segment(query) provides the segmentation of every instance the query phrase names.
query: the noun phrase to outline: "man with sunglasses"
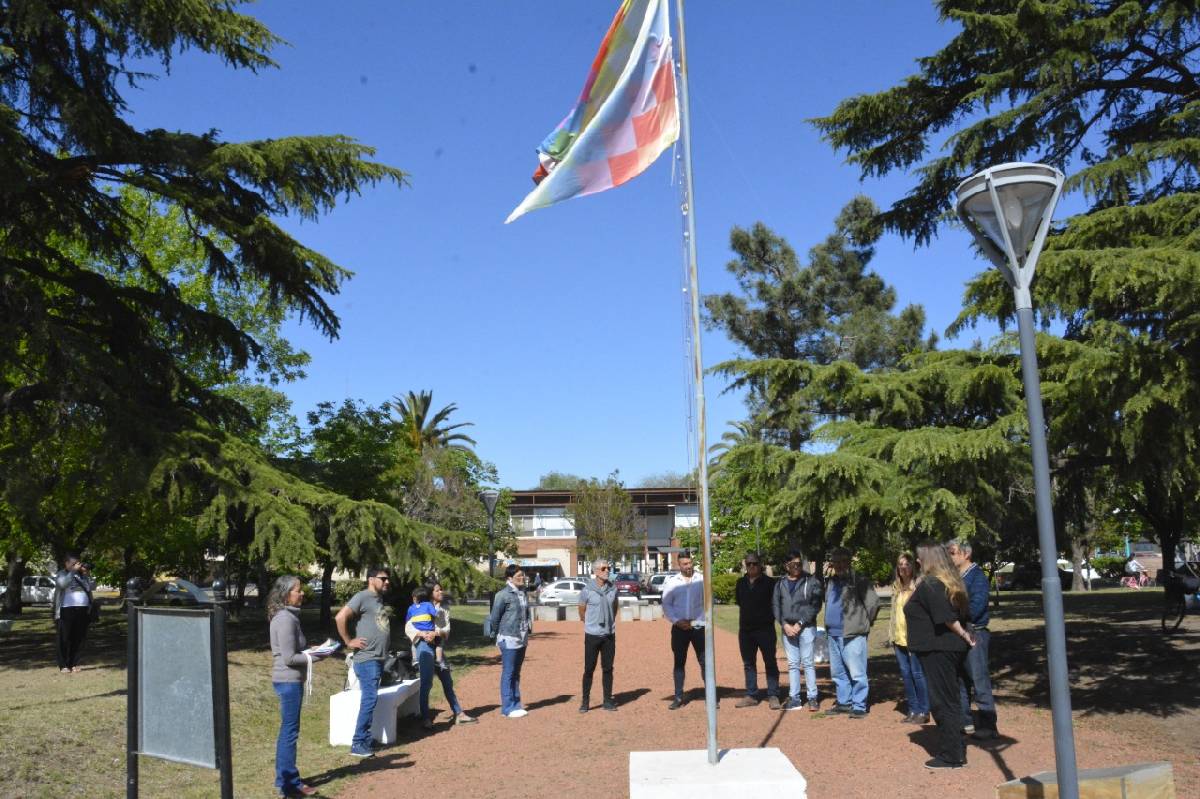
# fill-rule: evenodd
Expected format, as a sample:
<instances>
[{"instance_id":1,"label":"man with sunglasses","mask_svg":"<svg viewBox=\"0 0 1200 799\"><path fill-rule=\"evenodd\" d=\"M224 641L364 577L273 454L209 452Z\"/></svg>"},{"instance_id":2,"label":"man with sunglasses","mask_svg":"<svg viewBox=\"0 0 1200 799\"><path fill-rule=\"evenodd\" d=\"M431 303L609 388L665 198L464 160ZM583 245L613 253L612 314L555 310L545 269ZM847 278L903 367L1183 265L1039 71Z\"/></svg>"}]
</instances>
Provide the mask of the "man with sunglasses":
<instances>
[{"instance_id":1,"label":"man with sunglasses","mask_svg":"<svg viewBox=\"0 0 1200 799\"><path fill-rule=\"evenodd\" d=\"M578 600L579 615L584 624L584 666L579 713L589 712L591 687L598 656L601 662L604 711L613 711L617 709L613 695L613 665L615 657L615 624L618 599L615 583L610 579L611 565L607 559L597 559L592 563L593 578L586 582Z\"/></svg>"},{"instance_id":2,"label":"man with sunglasses","mask_svg":"<svg viewBox=\"0 0 1200 799\"><path fill-rule=\"evenodd\" d=\"M382 597L390 584L387 567L375 566L367 571L367 587L354 595L348 603L339 610L335 618L336 627L346 647L353 652L353 668L358 679L361 695L359 712L350 752L353 756L365 758L373 756L371 732L372 717L377 703L384 661L390 644L390 620L392 609L383 603ZM353 618L355 626L354 637L350 634L348 625Z\"/></svg>"},{"instance_id":3,"label":"man with sunglasses","mask_svg":"<svg viewBox=\"0 0 1200 799\"><path fill-rule=\"evenodd\" d=\"M735 583L735 595L739 610L739 648L744 668L746 695L734 705L739 708L754 706L760 701L757 695L757 655L761 651L766 671L768 703L771 709L780 710L781 705L778 695L779 677L773 604L775 580L764 574L761 556L756 552L749 552L744 559L746 573Z\"/></svg>"},{"instance_id":4,"label":"man with sunglasses","mask_svg":"<svg viewBox=\"0 0 1200 799\"><path fill-rule=\"evenodd\" d=\"M774 593L774 614L782 628L784 647L788 662L789 692L788 710L798 710L806 706L801 693L800 675L803 670L807 695L807 708L811 713L820 709L813 656L816 620L822 604L823 588L820 578L803 570L803 555L797 548L789 552L785 563L786 579L777 580Z\"/></svg>"}]
</instances>

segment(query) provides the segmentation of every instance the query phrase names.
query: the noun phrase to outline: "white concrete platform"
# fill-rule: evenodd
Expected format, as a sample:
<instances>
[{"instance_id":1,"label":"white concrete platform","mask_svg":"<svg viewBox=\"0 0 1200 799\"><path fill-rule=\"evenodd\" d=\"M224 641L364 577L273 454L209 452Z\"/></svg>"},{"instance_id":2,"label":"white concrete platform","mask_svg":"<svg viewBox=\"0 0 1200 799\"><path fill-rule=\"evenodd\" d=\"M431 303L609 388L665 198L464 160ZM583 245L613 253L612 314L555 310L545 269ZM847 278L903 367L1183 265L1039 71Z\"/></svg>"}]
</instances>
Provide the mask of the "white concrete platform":
<instances>
[{"instance_id":1,"label":"white concrete platform","mask_svg":"<svg viewBox=\"0 0 1200 799\"><path fill-rule=\"evenodd\" d=\"M419 680L413 679L378 689L378 700L373 714L371 729L372 738L384 744L395 743L398 716L419 716ZM356 689L332 694L330 700L329 742L331 746L348 746L352 744L362 692Z\"/></svg>"},{"instance_id":2,"label":"white concrete platform","mask_svg":"<svg viewBox=\"0 0 1200 799\"><path fill-rule=\"evenodd\" d=\"M707 750L648 752L630 752L630 799L727 799L740 796L785 796L789 799L806 799L807 781L779 749L774 748L720 750L718 764L709 765Z\"/></svg>"}]
</instances>

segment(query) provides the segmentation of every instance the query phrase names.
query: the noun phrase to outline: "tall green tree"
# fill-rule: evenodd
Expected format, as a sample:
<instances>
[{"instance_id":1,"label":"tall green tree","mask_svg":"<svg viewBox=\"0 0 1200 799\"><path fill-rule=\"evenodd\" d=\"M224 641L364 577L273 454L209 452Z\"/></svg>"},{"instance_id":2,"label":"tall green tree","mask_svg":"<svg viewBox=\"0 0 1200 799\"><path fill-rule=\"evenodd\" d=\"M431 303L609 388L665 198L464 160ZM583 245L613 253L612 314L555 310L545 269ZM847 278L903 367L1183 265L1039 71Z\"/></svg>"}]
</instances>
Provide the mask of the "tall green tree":
<instances>
[{"instance_id":1,"label":"tall green tree","mask_svg":"<svg viewBox=\"0 0 1200 799\"><path fill-rule=\"evenodd\" d=\"M642 532L639 526L640 519L616 471L603 480L593 478L575 488L571 502L565 510L574 525L581 552L586 559L593 560L601 557L617 561L634 549Z\"/></svg>"},{"instance_id":2,"label":"tall green tree","mask_svg":"<svg viewBox=\"0 0 1200 799\"><path fill-rule=\"evenodd\" d=\"M932 345L923 339L924 313L920 306L910 305L893 315L897 294L876 272L868 270L881 229L875 220L879 210L870 199L860 195L847 204L837 216L834 233L809 251L808 263L802 265L791 245L760 222L748 230L735 227L729 240L736 257L726 267L736 278L742 294L726 293L704 297L708 327L721 329L752 357L801 360L823 365L845 359L867 369L894 364L903 354ZM781 441L798 450L805 444L817 420L803 408L793 408L786 414L761 402L767 388L754 378L746 382L754 425L770 439Z\"/></svg>"},{"instance_id":3,"label":"tall green tree","mask_svg":"<svg viewBox=\"0 0 1200 799\"><path fill-rule=\"evenodd\" d=\"M404 396L396 396L390 406L398 417L396 423L400 440L413 452L420 453L429 447L467 449L477 443L465 433L455 431L474 424L470 422L447 424L449 416L457 410L457 405L452 403L432 413L432 391L410 392Z\"/></svg>"},{"instance_id":4,"label":"tall green tree","mask_svg":"<svg viewBox=\"0 0 1200 799\"><path fill-rule=\"evenodd\" d=\"M123 93L170 66L174 54L186 47L214 56L233 68L255 71L275 66L269 52L280 41L260 22L237 11L239 0L151 5L124 0L102 3L12 1L0 3L0 169L6 177L0 195L0 424L32 438L51 435L65 413L89 420L106 449L134 458L162 450L185 431L241 428L252 422L244 406L204 378L204 363L225 374L258 367L271 348L240 320L193 300L143 242L120 187L137 188L158 211L177 215L186 227L188 243L202 253L203 271L213 290L236 293L248 286L262 286L261 300L274 312L304 315L325 335L335 336L339 322L326 301L348 272L287 234L274 219L291 214L311 220L343 198L380 182L402 183L402 172L370 160L372 149L343 136L292 137L248 142L226 142L216 133L137 129L130 119ZM27 512L50 495L48 490L18 495ZM0 465L6 493L16 472Z\"/></svg>"},{"instance_id":5,"label":"tall green tree","mask_svg":"<svg viewBox=\"0 0 1200 799\"><path fill-rule=\"evenodd\" d=\"M1064 337L1038 336L1056 481L1070 480L1074 471L1108 471L1129 503L1155 532L1166 554L1200 522L1200 466L1196 456L1200 423L1200 343L1193 299L1200 294L1200 15L1195 4L1153 0L1134 2L940 0L941 17L960 28L947 47L919 61L919 73L887 91L849 98L815 125L869 177L904 169L917 177L915 185L879 217L883 226L922 243L932 239L949 209L957 182L982 168L1006 161L1039 160L1065 170L1067 192L1083 192L1087 209L1059 225L1049 239L1033 286L1034 306L1045 322L1062 324ZM967 287L964 313L951 329L952 334L984 317L1012 323L1013 297L998 275L989 269Z\"/></svg>"}]
</instances>

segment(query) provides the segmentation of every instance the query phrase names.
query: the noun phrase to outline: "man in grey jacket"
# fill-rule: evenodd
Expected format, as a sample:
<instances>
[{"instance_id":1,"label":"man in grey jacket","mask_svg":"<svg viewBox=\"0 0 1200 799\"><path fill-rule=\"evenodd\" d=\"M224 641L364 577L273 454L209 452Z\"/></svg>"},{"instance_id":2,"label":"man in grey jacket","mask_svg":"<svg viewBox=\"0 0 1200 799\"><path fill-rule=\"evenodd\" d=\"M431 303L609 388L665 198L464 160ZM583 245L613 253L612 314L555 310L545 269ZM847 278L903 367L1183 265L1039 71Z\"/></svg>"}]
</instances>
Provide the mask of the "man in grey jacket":
<instances>
[{"instance_id":1,"label":"man in grey jacket","mask_svg":"<svg viewBox=\"0 0 1200 799\"><path fill-rule=\"evenodd\" d=\"M601 662L603 697L603 709L610 711L617 710L613 695L613 663L615 656L615 624L618 599L615 584L610 580L611 566L606 559L597 559L592 565L594 577L586 582L578 600L580 618L584 623L584 668L582 682L580 713L589 712L590 692L598 655Z\"/></svg>"},{"instance_id":2,"label":"man in grey jacket","mask_svg":"<svg viewBox=\"0 0 1200 799\"><path fill-rule=\"evenodd\" d=\"M867 715L869 688L867 669L868 655L867 636L879 610L879 601L870 579L851 570L851 552L843 547L837 547L830 552L829 559L832 572L826 581L825 616L830 654L831 677L836 691L835 713L848 713L851 719L861 719Z\"/></svg>"},{"instance_id":3,"label":"man in grey jacket","mask_svg":"<svg viewBox=\"0 0 1200 799\"><path fill-rule=\"evenodd\" d=\"M802 553L795 548L788 553L785 563L786 577L776 582L774 597L774 614L782 629L784 646L788 661L789 681L789 701L785 709L798 710L806 706L801 694L800 675L803 668L807 693L807 707L811 713L820 709L813 656L816 621L822 602L823 589L819 578L804 571Z\"/></svg>"}]
</instances>

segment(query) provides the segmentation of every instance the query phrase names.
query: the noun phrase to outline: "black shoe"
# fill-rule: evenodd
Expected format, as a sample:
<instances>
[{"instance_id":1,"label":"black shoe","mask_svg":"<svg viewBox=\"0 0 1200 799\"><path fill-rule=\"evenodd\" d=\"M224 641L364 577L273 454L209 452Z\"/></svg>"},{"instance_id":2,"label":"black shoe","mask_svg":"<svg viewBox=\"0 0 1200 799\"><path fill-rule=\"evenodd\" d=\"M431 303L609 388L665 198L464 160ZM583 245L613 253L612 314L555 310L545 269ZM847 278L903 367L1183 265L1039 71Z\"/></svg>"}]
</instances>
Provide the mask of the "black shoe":
<instances>
[{"instance_id":1,"label":"black shoe","mask_svg":"<svg viewBox=\"0 0 1200 799\"><path fill-rule=\"evenodd\" d=\"M603 703L602 708L607 711L616 711L618 708L614 701L608 700Z\"/></svg>"},{"instance_id":2,"label":"black shoe","mask_svg":"<svg viewBox=\"0 0 1200 799\"><path fill-rule=\"evenodd\" d=\"M917 725L923 725L929 722L929 714L912 714L905 720L909 723Z\"/></svg>"},{"instance_id":3,"label":"black shoe","mask_svg":"<svg viewBox=\"0 0 1200 799\"><path fill-rule=\"evenodd\" d=\"M668 710L676 710L683 706L684 703L681 698L677 697L676 696L668 706Z\"/></svg>"},{"instance_id":4,"label":"black shoe","mask_svg":"<svg viewBox=\"0 0 1200 799\"><path fill-rule=\"evenodd\" d=\"M970 737L975 740L980 740L982 741L995 739L998 735L996 730L984 728L977 728L975 732Z\"/></svg>"},{"instance_id":5,"label":"black shoe","mask_svg":"<svg viewBox=\"0 0 1200 799\"><path fill-rule=\"evenodd\" d=\"M935 770L947 770L964 768L966 764L962 762L957 763L944 760L940 757L934 757L924 763L926 769Z\"/></svg>"},{"instance_id":6,"label":"black shoe","mask_svg":"<svg viewBox=\"0 0 1200 799\"><path fill-rule=\"evenodd\" d=\"M830 714L846 714L850 713L852 709L852 705L844 705L836 702L828 712Z\"/></svg>"},{"instance_id":7,"label":"black shoe","mask_svg":"<svg viewBox=\"0 0 1200 799\"><path fill-rule=\"evenodd\" d=\"M589 702L582 702L579 708L579 713L585 713L589 712Z\"/></svg>"},{"instance_id":8,"label":"black shoe","mask_svg":"<svg viewBox=\"0 0 1200 799\"><path fill-rule=\"evenodd\" d=\"M849 713L849 718L854 719L862 719L867 717L867 711L863 710L852 709Z\"/></svg>"}]
</instances>

